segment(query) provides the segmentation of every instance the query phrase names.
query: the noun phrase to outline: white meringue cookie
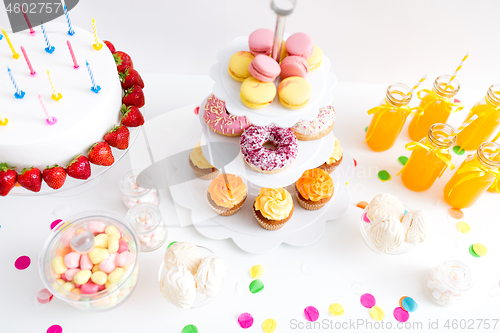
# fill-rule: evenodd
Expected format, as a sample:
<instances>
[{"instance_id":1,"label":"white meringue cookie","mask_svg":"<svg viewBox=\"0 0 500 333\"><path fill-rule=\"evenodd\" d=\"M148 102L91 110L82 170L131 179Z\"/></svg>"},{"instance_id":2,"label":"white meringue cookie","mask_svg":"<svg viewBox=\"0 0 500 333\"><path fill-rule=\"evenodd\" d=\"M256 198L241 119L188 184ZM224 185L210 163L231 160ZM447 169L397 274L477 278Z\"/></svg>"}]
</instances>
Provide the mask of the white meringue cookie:
<instances>
[{"instance_id":1,"label":"white meringue cookie","mask_svg":"<svg viewBox=\"0 0 500 333\"><path fill-rule=\"evenodd\" d=\"M386 215L379 218L371 223L369 228L368 233L372 241L375 248L380 251L385 253L389 253L397 251L401 246L405 239L404 229L401 222L397 220L392 216Z\"/></svg>"},{"instance_id":2,"label":"white meringue cookie","mask_svg":"<svg viewBox=\"0 0 500 333\"><path fill-rule=\"evenodd\" d=\"M190 308L194 303L196 296L196 284L193 276L187 268L183 266L175 266L170 268L160 281L160 290L163 296L167 301L180 308Z\"/></svg>"},{"instance_id":3,"label":"white meringue cookie","mask_svg":"<svg viewBox=\"0 0 500 333\"><path fill-rule=\"evenodd\" d=\"M197 246L191 243L183 242L178 242L171 245L167 250L165 254L164 259L165 267L168 269L175 266L183 266L190 270L193 275L195 274L202 259L201 253Z\"/></svg>"},{"instance_id":4,"label":"white meringue cookie","mask_svg":"<svg viewBox=\"0 0 500 333\"><path fill-rule=\"evenodd\" d=\"M430 219L426 212L419 210L411 210L403 217L402 222L405 233L405 237L406 241L414 245L424 241L429 231L430 223Z\"/></svg>"},{"instance_id":5,"label":"white meringue cookie","mask_svg":"<svg viewBox=\"0 0 500 333\"><path fill-rule=\"evenodd\" d=\"M197 289L201 294L205 294L209 298L217 296L222 286L226 270L226 265L225 261L221 258L213 256L208 256L203 259L200 264L197 272L194 277L197 285Z\"/></svg>"},{"instance_id":6,"label":"white meringue cookie","mask_svg":"<svg viewBox=\"0 0 500 333\"><path fill-rule=\"evenodd\" d=\"M405 208L401 201L396 197L390 194L380 194L374 197L371 201L368 206L367 215L371 222L384 215L388 215L392 216L400 222L403 217L405 212Z\"/></svg>"}]
</instances>

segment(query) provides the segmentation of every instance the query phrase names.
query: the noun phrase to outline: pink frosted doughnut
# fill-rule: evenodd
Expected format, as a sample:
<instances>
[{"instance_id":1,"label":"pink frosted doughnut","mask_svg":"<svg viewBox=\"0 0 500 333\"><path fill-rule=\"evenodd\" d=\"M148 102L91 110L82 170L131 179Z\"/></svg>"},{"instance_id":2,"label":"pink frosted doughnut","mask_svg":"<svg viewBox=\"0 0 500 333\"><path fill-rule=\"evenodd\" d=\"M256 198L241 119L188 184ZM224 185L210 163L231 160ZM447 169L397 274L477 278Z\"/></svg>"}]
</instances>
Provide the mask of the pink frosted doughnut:
<instances>
[{"instance_id":1,"label":"pink frosted doughnut","mask_svg":"<svg viewBox=\"0 0 500 333\"><path fill-rule=\"evenodd\" d=\"M292 130L288 128L281 128L274 125L268 126L251 126L241 135L240 142L241 151L244 159L252 169L264 173L276 173L280 172L293 163L297 156L298 150L297 139ZM270 141L276 148L276 150L271 150L262 146Z\"/></svg>"},{"instance_id":2,"label":"pink frosted doughnut","mask_svg":"<svg viewBox=\"0 0 500 333\"><path fill-rule=\"evenodd\" d=\"M212 94L207 100L204 110L204 119L207 124L213 131L226 136L238 136L242 134L244 130L251 125L248 121L246 117L239 117L229 114L225 106L225 102L219 99Z\"/></svg>"}]
</instances>

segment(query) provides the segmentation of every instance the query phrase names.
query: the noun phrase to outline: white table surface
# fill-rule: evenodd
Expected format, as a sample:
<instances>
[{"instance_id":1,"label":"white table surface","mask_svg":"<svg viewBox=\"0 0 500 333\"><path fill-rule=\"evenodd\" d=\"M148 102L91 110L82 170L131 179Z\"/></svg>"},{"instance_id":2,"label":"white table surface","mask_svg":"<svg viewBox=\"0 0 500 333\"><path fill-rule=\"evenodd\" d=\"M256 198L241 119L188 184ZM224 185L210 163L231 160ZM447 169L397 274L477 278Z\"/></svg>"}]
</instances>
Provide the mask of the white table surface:
<instances>
[{"instance_id":1,"label":"white table surface","mask_svg":"<svg viewBox=\"0 0 500 333\"><path fill-rule=\"evenodd\" d=\"M440 330L447 320L500 319L500 298L492 298L487 291L500 283L500 216L494 207L500 203L500 195L487 193L473 208L465 209L465 221L471 225L473 231L464 237L455 229L455 222L447 217L447 207L442 201L442 188L451 175L450 170L426 193L415 193L406 189L396 175L400 168L397 157L404 154L404 144L410 141L405 128L394 148L384 153L375 153L360 144L364 141L364 130L371 118L365 113L383 98L388 84L339 83L335 89L334 105L339 113L335 131L342 145L358 162L354 177L349 184L352 195L352 205L342 218L328 222L323 237L316 243L303 249L284 245L268 255L250 255L237 248L231 240L217 241L204 238L191 226L181 227L171 199L164 190L161 194L161 209L169 227L167 244L173 241L187 241L208 247L227 261L228 269L223 288L218 297L206 307L190 310L176 309L163 299L158 291L157 276L166 245L154 252L141 254L139 281L130 299L116 309L102 313L82 312L57 299L43 307L34 307L33 302L34 293L42 286L38 269L38 257L50 229L49 224L57 218L53 209L66 204L69 215L88 210L104 210L123 216L127 213L121 201L118 183L121 175L130 169L130 159L125 158L112 168L105 178L90 191L73 196L13 197L0 198L0 259L2 291L0 301L0 332L45 332L50 325L59 324L65 333L89 332L97 329L101 332L180 332L186 324L195 324L201 332L240 332L237 317L244 312L252 313L255 321L249 332L261 332L261 323L268 318L273 318L279 323L276 332L292 332L291 319L305 324L303 309L311 304L320 310L320 320L346 323L359 321L375 323L350 288L356 281L366 283L366 291L372 293L386 312L385 323L398 324L391 314L402 296L411 296L419 305L417 312L410 314L410 322L422 322L423 331L427 331L429 323L438 320ZM364 243L358 227L361 210L354 205L361 200L369 201L374 195L385 192L395 194L409 207L427 210L433 219L433 232L424 244L401 256L380 255L371 251ZM208 76L188 76L145 74L147 109L147 119L190 104L199 104L211 90L212 82ZM451 256L458 256L467 262L477 274L476 284L460 304L448 308L437 306L427 299L422 288L422 282L429 269ZM264 291L254 295L247 290L250 282L249 269L256 264L264 265L265 272L261 279L265 285ZM484 90L464 90L458 94L468 110L476 100L484 95ZM473 258L467 251L468 246L479 241L488 247L488 255L482 258ZM15 260L23 254L32 258L31 267L21 272L14 267ZM346 315L334 318L328 312L329 305L335 302L342 303ZM377 177L377 170L388 169L393 179L382 183ZM301 268L304 263L311 264L316 268L313 276L304 275ZM461 113L449 121L456 126L466 114ZM464 156L453 155L453 162L458 165ZM139 143L133 147L133 153L143 148Z\"/></svg>"}]
</instances>

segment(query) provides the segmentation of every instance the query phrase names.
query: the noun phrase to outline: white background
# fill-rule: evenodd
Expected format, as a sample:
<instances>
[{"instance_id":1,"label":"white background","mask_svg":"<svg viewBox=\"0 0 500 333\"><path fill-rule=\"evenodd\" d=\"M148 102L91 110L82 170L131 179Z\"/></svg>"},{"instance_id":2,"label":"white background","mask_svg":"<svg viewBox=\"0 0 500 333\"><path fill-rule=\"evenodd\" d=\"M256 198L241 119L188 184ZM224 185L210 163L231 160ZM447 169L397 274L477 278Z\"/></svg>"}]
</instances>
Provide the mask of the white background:
<instances>
[{"instance_id":1,"label":"white background","mask_svg":"<svg viewBox=\"0 0 500 333\"><path fill-rule=\"evenodd\" d=\"M70 215L86 210L107 210L123 216L126 212L119 198L118 180L130 167L127 158L116 165L96 188L79 196L31 198L0 198L0 283L4 289L0 301L0 332L45 332L50 325L60 324L65 332L87 332L93 330L119 332L180 332L185 324L194 324L203 332L243 332L235 321L241 312L250 312L256 320L249 332L261 332L260 325L267 317L278 320L278 332L290 332L289 323L292 318L304 322L302 310L310 304L320 309L320 319L332 319L336 322L363 319L373 322L351 289L353 282L362 281L386 312L386 320L396 325L392 313L401 296L412 296L420 306L410 317L410 321L423 322L425 332L429 321L439 320L440 329L447 319L499 319L500 299L488 296L488 290L500 282L500 218L494 207L499 203L498 195L488 194L473 208L465 210L465 219L474 229L467 237L460 235L446 213L446 206L438 203L442 196L442 188L451 175L450 170L426 193L414 193L405 189L396 175L400 168L396 157L405 154L403 146L409 139L405 129L394 148L384 153L374 153L361 143L370 118L365 112L380 101L388 84L399 81L411 84L425 72L432 77L453 71L466 51L471 51L471 56L460 77L463 88L459 96L468 109L499 78L497 33L500 23L495 20L500 8L499 1L452 2L446 1L301 1L288 23L289 31L307 31L332 60L332 70L341 81L335 89L334 103L339 115L335 130L342 144L358 161L355 178L350 183L352 204L345 216L335 221L328 222L324 235L317 243L305 248L281 246L269 255L249 255L238 249L232 241L215 241L204 238L191 228L180 228L169 197L163 192L161 209L170 227L167 243L176 240L190 241L210 248L228 262L228 272L222 292L211 304L196 310L177 310L162 299L157 286L157 273L165 248L142 255L139 282L131 298L119 308L105 313L84 313L56 299L43 309L32 306L32 297L41 285L36 261L49 230L49 223L58 218L53 212L59 205L68 205ZM87 1L80 3L71 13L75 25L91 30L91 15L96 17L100 38L113 40L118 48L130 53L146 82L148 119L179 107L199 103L211 91L212 81L206 76L215 59L215 52L237 36L247 34L259 27L274 27L274 17L268 8L268 1ZM371 252L363 241L357 226L361 211L354 205L361 200L369 200L381 191L396 194L408 207L428 210L433 219L433 232L426 243L401 256L384 256ZM424 295L421 284L428 270L450 256L460 256L477 272L477 283L464 300L455 307L443 308L433 304ZM251 280L247 271L255 264L263 264L265 291L254 296L246 289ZM488 256L479 259L473 258L467 253L468 245L479 241L488 247ZM29 255L33 261L26 271L17 271L12 265L19 255ZM331 317L326 310L333 301L343 304L346 310L344 317ZM389 182L381 183L371 169L387 169L394 178ZM306 276L300 271L303 263L313 264L316 268L315 276ZM451 119L452 124L459 124L465 113ZM244 289L239 295L234 292L237 283ZM6 16L0 16L1 25L7 25ZM458 165L462 159L454 155L454 163Z\"/></svg>"}]
</instances>

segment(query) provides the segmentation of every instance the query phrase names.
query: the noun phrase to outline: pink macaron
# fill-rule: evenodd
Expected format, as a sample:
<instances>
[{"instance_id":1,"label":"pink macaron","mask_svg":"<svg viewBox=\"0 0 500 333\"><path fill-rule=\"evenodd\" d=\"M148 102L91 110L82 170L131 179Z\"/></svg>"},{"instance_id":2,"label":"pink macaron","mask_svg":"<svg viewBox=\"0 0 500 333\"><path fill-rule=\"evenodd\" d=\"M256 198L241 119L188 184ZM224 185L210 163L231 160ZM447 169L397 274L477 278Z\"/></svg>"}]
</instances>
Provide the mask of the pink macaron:
<instances>
[{"instance_id":1,"label":"pink macaron","mask_svg":"<svg viewBox=\"0 0 500 333\"><path fill-rule=\"evenodd\" d=\"M272 51L274 37L274 33L272 30L263 28L265 29L258 29L251 33L248 41L249 45L249 49L252 54L256 56L259 54L270 55Z\"/></svg>"},{"instance_id":2,"label":"pink macaron","mask_svg":"<svg viewBox=\"0 0 500 333\"><path fill-rule=\"evenodd\" d=\"M287 39L285 44L287 53L294 56L300 56L306 59L310 57L314 52L314 44L311 38L305 33L300 32L292 35Z\"/></svg>"},{"instance_id":3,"label":"pink macaron","mask_svg":"<svg viewBox=\"0 0 500 333\"><path fill-rule=\"evenodd\" d=\"M264 82L270 82L274 81L281 71L280 67L276 61L270 57L259 53L249 65L249 71L252 76L258 80Z\"/></svg>"},{"instance_id":4,"label":"pink macaron","mask_svg":"<svg viewBox=\"0 0 500 333\"><path fill-rule=\"evenodd\" d=\"M297 76L305 78L309 70L308 62L302 57L296 56L287 56L282 60L281 65L281 72L280 76L282 80L289 77L293 76Z\"/></svg>"}]
</instances>

